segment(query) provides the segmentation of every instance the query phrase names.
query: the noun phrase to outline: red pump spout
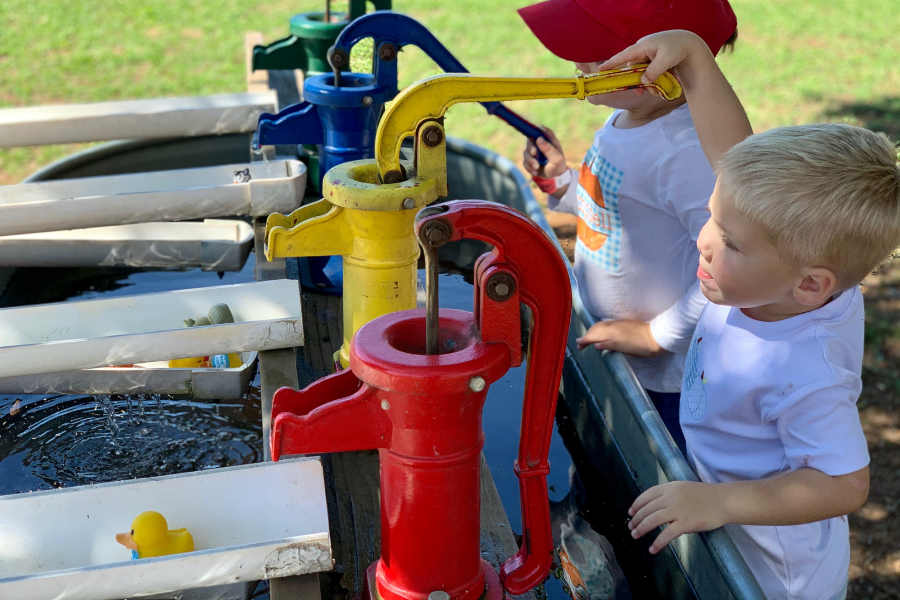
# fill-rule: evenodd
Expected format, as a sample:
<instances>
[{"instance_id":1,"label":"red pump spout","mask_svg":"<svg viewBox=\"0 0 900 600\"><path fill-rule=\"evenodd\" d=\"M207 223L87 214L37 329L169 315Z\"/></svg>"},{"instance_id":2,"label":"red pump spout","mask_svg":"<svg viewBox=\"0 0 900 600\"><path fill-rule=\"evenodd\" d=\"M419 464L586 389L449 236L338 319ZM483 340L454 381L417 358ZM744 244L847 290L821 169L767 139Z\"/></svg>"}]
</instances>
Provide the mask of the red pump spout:
<instances>
[{"instance_id":1,"label":"red pump spout","mask_svg":"<svg viewBox=\"0 0 900 600\"><path fill-rule=\"evenodd\" d=\"M361 387L361 383L351 370L344 370L317 381L299 392L286 388L278 389L273 398L271 452L273 459L277 460L284 455L311 454L376 449L390 445L391 423L379 405L371 387Z\"/></svg>"},{"instance_id":2,"label":"red pump spout","mask_svg":"<svg viewBox=\"0 0 900 600\"><path fill-rule=\"evenodd\" d=\"M475 313L442 309L437 314L438 350L435 354L432 337L426 354L426 312L420 309L383 316L359 328L350 346L350 369L319 380L302 391L279 389L273 401L272 456L378 448L380 457L382 556L370 569L365 597L383 600L427 600L432 591L445 591L452 600L501 600L507 592L518 596L542 582L547 577L552 555L546 475L549 470L547 458L571 308L571 290L565 263L552 241L524 215L499 205L478 201L459 201L428 212L416 227L438 220L450 239L470 238L486 240L496 248L479 259L475 272ZM483 443L482 410L490 385L523 360L520 303L530 307L533 317L528 347L529 357L519 457L516 466L522 503L523 543L518 553L504 564L499 574L480 556L480 474Z\"/></svg>"}]
</instances>

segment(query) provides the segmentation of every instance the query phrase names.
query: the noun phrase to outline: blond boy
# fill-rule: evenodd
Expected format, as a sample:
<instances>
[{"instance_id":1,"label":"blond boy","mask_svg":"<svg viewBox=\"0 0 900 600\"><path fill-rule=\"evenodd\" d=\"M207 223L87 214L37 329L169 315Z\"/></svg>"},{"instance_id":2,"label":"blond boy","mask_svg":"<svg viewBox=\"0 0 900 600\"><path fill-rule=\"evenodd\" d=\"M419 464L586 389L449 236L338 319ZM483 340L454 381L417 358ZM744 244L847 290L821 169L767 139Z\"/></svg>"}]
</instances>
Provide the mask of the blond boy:
<instances>
[{"instance_id":1,"label":"blond boy","mask_svg":"<svg viewBox=\"0 0 900 600\"><path fill-rule=\"evenodd\" d=\"M632 535L637 538L662 525L667 525L649 548L654 554L679 535L726 526L769 599L818 600L845 598L849 563L849 533L845 515L860 508L867 498L869 479L867 448L855 404L861 388L864 314L858 283L900 244L900 174L895 147L883 136L849 125L818 125L784 128L753 136L746 114L705 44L690 32L674 31L648 36L600 66L603 70L630 62L652 61L645 76L649 82L672 67L682 83L702 147L717 172L717 184L708 204L712 216L697 239L700 256L697 274L709 303L702 315L691 343L683 382L680 418L691 462L703 483L673 482L651 488L637 498L630 510Z\"/></svg>"}]
</instances>

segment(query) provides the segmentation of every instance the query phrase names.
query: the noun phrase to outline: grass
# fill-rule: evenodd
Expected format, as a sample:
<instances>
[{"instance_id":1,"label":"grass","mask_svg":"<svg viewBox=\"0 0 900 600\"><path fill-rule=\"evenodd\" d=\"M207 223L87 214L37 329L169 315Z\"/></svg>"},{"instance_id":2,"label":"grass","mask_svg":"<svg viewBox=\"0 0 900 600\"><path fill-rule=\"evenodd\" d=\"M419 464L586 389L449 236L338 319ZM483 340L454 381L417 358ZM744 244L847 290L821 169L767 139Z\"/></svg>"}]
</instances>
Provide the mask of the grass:
<instances>
[{"instance_id":1,"label":"grass","mask_svg":"<svg viewBox=\"0 0 900 600\"><path fill-rule=\"evenodd\" d=\"M243 33L261 30L269 41L286 35L288 18L299 11L320 10L322 1L271 0L267 2L150 0L140 3L111 0L46 1L4 0L0 3L0 21L6 25L0 40L0 107L242 92L245 88ZM739 20L740 37L735 53L719 60L746 106L755 129L827 120L850 121L900 135L900 70L893 67L900 52L900 17L895 0L805 0L781 1L735 0L733 4ZM395 9L419 18L473 73L528 76L569 76L574 66L546 52L513 10L529 0L492 0L490 7L482 0L395 0ZM573 100L513 103L514 108L533 121L551 126L562 139L570 161L578 161L609 111ZM523 144L519 135L475 105L460 105L449 110L447 126L450 133L496 150L517 161ZM71 146L0 150L0 183L15 183L39 167L79 148ZM411 47L400 56L401 86L438 71L422 51Z\"/></svg>"}]
</instances>

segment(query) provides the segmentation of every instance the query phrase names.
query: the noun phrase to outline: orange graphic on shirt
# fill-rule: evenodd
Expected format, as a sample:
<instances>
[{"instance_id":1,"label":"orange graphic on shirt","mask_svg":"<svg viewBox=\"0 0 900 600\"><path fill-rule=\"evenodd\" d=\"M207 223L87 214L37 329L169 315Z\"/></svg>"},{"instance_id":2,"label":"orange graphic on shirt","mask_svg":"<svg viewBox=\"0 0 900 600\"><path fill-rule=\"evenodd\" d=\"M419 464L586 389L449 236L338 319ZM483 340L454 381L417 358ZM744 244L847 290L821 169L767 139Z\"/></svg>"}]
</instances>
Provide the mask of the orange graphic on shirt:
<instances>
[{"instance_id":1,"label":"orange graphic on shirt","mask_svg":"<svg viewBox=\"0 0 900 600\"><path fill-rule=\"evenodd\" d=\"M600 183L596 175L592 173L587 163L582 163L579 174L579 184L593 201L600 207L605 208L605 203ZM607 239L608 235L596 231L587 224L582 217L583 211L579 211L579 215L577 225L577 238L591 251L595 251L601 248Z\"/></svg>"}]
</instances>

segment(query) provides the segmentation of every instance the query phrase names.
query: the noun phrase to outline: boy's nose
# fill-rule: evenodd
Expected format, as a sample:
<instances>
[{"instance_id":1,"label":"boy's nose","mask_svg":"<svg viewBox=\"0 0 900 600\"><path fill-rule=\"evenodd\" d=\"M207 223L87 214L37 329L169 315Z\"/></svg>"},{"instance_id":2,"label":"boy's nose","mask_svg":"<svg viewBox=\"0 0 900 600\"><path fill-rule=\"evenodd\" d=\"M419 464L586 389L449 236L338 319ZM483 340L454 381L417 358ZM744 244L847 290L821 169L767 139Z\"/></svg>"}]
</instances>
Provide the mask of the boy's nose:
<instances>
[{"instance_id":1,"label":"boy's nose","mask_svg":"<svg viewBox=\"0 0 900 600\"><path fill-rule=\"evenodd\" d=\"M696 244L699 251L704 260L708 263L711 262L711 246L709 242L710 230L710 223L708 222L703 227L698 235L698 239Z\"/></svg>"}]
</instances>

